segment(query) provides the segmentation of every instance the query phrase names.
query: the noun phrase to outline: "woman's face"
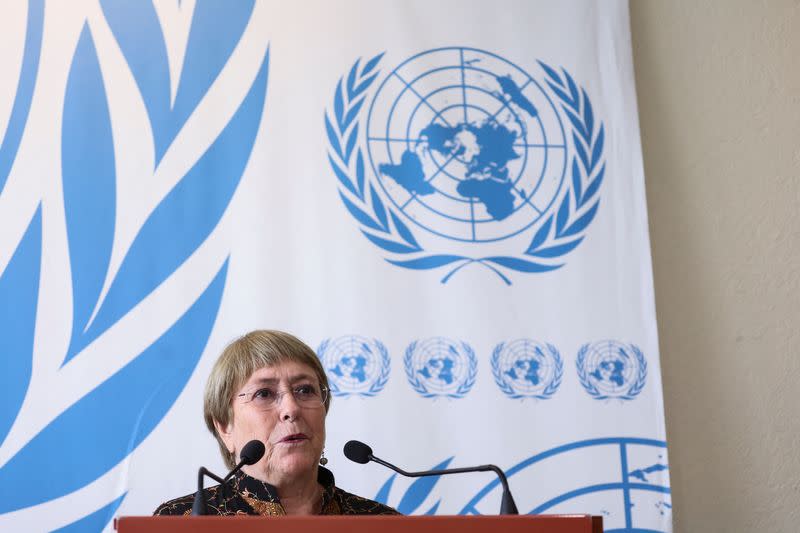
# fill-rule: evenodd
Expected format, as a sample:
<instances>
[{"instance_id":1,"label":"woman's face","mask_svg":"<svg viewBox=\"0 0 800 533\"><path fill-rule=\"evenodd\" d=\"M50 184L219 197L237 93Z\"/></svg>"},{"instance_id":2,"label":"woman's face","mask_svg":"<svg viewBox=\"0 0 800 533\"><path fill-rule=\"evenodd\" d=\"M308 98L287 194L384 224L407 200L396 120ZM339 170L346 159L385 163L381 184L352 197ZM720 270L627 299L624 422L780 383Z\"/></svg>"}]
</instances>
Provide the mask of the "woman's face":
<instances>
[{"instance_id":1,"label":"woman's face","mask_svg":"<svg viewBox=\"0 0 800 533\"><path fill-rule=\"evenodd\" d=\"M324 447L325 437L325 409L322 404L310 405L296 400L293 390L301 397L309 391L320 391L320 384L313 369L300 363L290 361L256 370L235 395L233 401L233 419L227 427L216 426L229 451L234 451L238 454L246 443L254 439L262 441L266 449L264 457L253 466L245 466L244 470L249 474L278 486L305 476L315 475L317 464ZM265 398L275 398L276 394L280 399L267 409Z\"/></svg>"}]
</instances>

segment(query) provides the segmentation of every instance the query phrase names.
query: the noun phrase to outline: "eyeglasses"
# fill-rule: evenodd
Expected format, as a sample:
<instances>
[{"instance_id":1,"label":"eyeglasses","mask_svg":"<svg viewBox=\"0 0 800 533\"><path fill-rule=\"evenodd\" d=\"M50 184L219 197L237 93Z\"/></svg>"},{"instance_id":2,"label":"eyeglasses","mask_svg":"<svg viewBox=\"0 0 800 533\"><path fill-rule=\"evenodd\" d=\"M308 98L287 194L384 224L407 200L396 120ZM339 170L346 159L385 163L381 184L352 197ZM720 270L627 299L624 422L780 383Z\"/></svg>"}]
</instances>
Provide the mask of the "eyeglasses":
<instances>
[{"instance_id":1,"label":"eyeglasses","mask_svg":"<svg viewBox=\"0 0 800 533\"><path fill-rule=\"evenodd\" d=\"M280 403L285 394L291 393L295 401L300 407L307 408L316 408L324 406L328 396L328 389L324 387L318 387L312 384L303 384L295 386L289 390L280 392L268 387L262 387L255 390L243 392L237 395L237 398L244 398L243 403L252 403L255 408L266 411L276 408Z\"/></svg>"}]
</instances>

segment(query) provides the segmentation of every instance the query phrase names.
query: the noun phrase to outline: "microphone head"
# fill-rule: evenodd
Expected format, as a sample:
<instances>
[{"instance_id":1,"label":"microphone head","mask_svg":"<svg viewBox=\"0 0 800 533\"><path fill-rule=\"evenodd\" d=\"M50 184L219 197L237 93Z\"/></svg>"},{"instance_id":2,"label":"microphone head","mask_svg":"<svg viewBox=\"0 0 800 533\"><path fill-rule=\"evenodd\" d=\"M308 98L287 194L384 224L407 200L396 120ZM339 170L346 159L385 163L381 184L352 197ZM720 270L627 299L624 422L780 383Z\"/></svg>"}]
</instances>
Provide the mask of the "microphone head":
<instances>
[{"instance_id":1,"label":"microphone head","mask_svg":"<svg viewBox=\"0 0 800 533\"><path fill-rule=\"evenodd\" d=\"M345 445L343 450L346 457L352 461L362 464L365 464L369 462L372 456L372 449L367 445L359 441L353 440L349 440Z\"/></svg>"},{"instance_id":2,"label":"microphone head","mask_svg":"<svg viewBox=\"0 0 800 533\"><path fill-rule=\"evenodd\" d=\"M265 452L265 445L260 440L251 440L243 447L240 453L240 461L245 465L252 465L258 462L263 456Z\"/></svg>"}]
</instances>

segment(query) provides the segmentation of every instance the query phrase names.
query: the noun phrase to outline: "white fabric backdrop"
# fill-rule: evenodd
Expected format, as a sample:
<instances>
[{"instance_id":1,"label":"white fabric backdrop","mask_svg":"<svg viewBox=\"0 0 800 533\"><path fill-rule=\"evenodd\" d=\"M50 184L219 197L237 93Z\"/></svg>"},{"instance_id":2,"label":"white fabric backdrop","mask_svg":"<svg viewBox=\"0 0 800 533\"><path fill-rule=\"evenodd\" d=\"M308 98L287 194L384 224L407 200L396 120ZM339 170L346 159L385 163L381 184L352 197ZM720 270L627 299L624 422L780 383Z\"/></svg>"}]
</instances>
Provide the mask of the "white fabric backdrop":
<instances>
[{"instance_id":1,"label":"white fabric backdrop","mask_svg":"<svg viewBox=\"0 0 800 533\"><path fill-rule=\"evenodd\" d=\"M0 449L1 524L15 530L101 531L113 515L150 513L162 500L192 492L199 464L223 472L216 445L201 421L202 388L214 359L227 342L253 328L290 330L317 349L337 390L327 422L329 465L343 488L414 513L496 513L501 493L489 473L412 483L374 465L356 466L341 455L342 444L353 437L371 444L377 455L409 469L494 463L507 471L520 512L603 514L607 531L671 531L670 495L647 219L626 2L270 2L154 4L88 2L3 5L0 100L0 329L6 374Z\"/></svg>"}]
</instances>

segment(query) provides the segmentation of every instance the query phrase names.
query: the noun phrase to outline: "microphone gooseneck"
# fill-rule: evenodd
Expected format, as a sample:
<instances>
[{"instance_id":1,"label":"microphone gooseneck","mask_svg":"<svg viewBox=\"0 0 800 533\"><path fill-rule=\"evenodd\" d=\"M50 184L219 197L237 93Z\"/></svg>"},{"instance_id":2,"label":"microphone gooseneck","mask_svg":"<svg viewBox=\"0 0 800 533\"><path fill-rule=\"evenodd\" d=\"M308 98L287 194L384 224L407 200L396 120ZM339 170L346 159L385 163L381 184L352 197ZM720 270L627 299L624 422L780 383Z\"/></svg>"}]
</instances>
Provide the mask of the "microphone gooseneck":
<instances>
[{"instance_id":1,"label":"microphone gooseneck","mask_svg":"<svg viewBox=\"0 0 800 533\"><path fill-rule=\"evenodd\" d=\"M204 477L209 477L221 484L224 491L228 481L245 465L252 465L258 462L263 456L265 452L265 445L260 440L250 440L242 449L240 453L240 462L223 478L221 478L211 472L204 467L200 467L198 471L198 489L194 497L193 505L191 515L207 515L207 504L203 496L204 486Z\"/></svg>"},{"instance_id":2,"label":"microphone gooseneck","mask_svg":"<svg viewBox=\"0 0 800 533\"><path fill-rule=\"evenodd\" d=\"M347 458L357 463L364 464L372 461L382 465L406 477L414 477L433 476L471 472L492 471L498 476L503 488L500 514L518 514L518 510L511 494L506 475L499 467L491 464L469 467L411 472L406 471L373 455L371 447L359 441L351 440L344 445L344 453Z\"/></svg>"}]
</instances>

